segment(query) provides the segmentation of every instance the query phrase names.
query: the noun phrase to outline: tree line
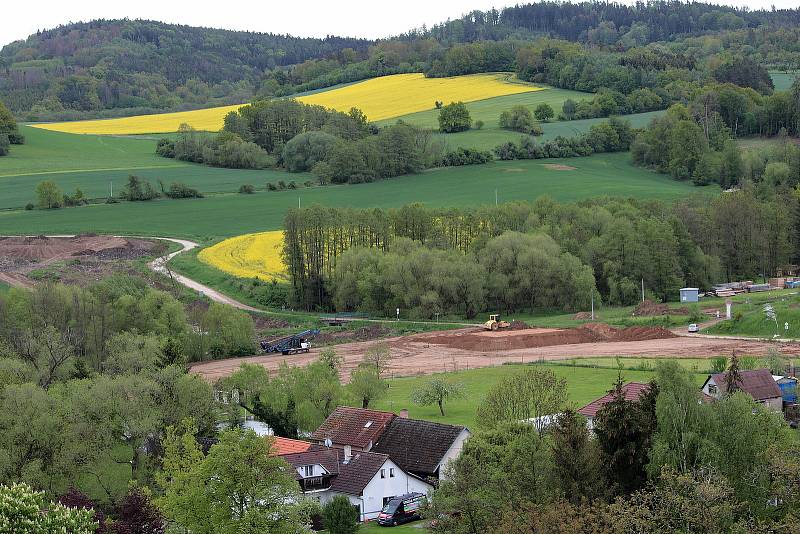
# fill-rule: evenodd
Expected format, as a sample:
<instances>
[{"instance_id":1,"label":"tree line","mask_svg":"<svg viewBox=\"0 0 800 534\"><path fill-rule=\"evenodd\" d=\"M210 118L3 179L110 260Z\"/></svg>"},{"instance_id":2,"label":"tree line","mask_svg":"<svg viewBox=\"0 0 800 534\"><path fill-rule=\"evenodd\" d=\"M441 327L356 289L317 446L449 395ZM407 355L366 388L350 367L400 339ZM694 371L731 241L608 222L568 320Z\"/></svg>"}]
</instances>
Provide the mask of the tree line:
<instances>
[{"instance_id":1,"label":"tree line","mask_svg":"<svg viewBox=\"0 0 800 534\"><path fill-rule=\"evenodd\" d=\"M716 182L726 188L750 182L766 182L775 186L795 186L800 178L797 146L787 141L787 136L797 136L800 132L800 107L797 103L800 92L800 85L795 83L789 91L780 91L768 96L763 96L751 89L745 89L732 84L723 84L706 87L696 93L684 104L673 105L665 115L654 119L636 138L631 147L634 162L667 173L680 180L693 180L698 186ZM763 151L741 151L735 142L736 137L754 135L778 136L778 145Z\"/></svg>"},{"instance_id":2,"label":"tree line","mask_svg":"<svg viewBox=\"0 0 800 534\"><path fill-rule=\"evenodd\" d=\"M388 210L316 207L290 210L285 217L283 257L290 276L290 300L307 309L361 310L390 315L397 306L414 316L430 318L436 314L471 315L491 309L507 312L547 308L584 309L596 287L595 301L618 305L630 305L640 300L642 279L651 298L663 301L677 299L679 287L710 287L714 283L769 274L780 266L797 261L797 196L749 189L712 198L701 196L670 203L603 198L560 204L548 198L472 209L429 209L416 204Z\"/></svg>"},{"instance_id":3,"label":"tree line","mask_svg":"<svg viewBox=\"0 0 800 534\"><path fill-rule=\"evenodd\" d=\"M798 529L800 506L796 483L798 477L797 444L781 413L773 413L733 386L721 400L704 403L694 376L678 363L661 363L646 391L636 400L626 400L621 375L610 392L612 399L597 412L592 431L568 404L566 382L549 369L534 367L509 376L492 386L476 412L478 427L459 458L449 466L447 479L434 491L426 515L437 519L432 531L452 533L499 532L740 532L759 533ZM735 355L726 374L737 384L738 366Z\"/></svg>"}]
</instances>

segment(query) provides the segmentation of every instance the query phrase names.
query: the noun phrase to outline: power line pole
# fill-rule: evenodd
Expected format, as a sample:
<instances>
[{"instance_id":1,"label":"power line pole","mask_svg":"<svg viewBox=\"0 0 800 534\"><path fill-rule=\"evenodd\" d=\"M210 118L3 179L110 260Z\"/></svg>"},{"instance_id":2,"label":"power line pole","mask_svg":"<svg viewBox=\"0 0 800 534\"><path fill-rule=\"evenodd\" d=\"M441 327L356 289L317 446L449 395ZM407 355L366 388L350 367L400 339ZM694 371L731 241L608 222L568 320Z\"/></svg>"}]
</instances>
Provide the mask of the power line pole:
<instances>
[{"instance_id":1,"label":"power line pole","mask_svg":"<svg viewBox=\"0 0 800 534\"><path fill-rule=\"evenodd\" d=\"M594 300L593 298L594 288L590 289L591 295L591 320L593 321L595 320L594 307Z\"/></svg>"},{"instance_id":2,"label":"power line pole","mask_svg":"<svg viewBox=\"0 0 800 534\"><path fill-rule=\"evenodd\" d=\"M498 204L498 191L499 190L495 189L495 201L496 207Z\"/></svg>"},{"instance_id":3,"label":"power line pole","mask_svg":"<svg viewBox=\"0 0 800 534\"><path fill-rule=\"evenodd\" d=\"M645 297L644 282L642 277L641 286L642 301L643 303L645 301Z\"/></svg>"}]
</instances>

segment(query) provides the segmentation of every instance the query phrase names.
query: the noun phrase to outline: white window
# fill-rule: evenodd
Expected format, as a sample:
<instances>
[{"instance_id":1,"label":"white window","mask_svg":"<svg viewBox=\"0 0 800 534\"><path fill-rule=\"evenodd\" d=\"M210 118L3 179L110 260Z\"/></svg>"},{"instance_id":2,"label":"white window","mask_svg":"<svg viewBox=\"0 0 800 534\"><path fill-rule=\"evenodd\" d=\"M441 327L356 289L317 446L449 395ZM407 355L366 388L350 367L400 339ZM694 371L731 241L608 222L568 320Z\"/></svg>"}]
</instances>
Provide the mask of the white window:
<instances>
[{"instance_id":1,"label":"white window","mask_svg":"<svg viewBox=\"0 0 800 534\"><path fill-rule=\"evenodd\" d=\"M709 384L708 390L709 388L709 394L713 395L717 394L717 386L712 384Z\"/></svg>"},{"instance_id":2,"label":"white window","mask_svg":"<svg viewBox=\"0 0 800 534\"><path fill-rule=\"evenodd\" d=\"M380 474L382 479L386 478L385 475L385 469L381 469L380 472Z\"/></svg>"},{"instance_id":3,"label":"white window","mask_svg":"<svg viewBox=\"0 0 800 534\"><path fill-rule=\"evenodd\" d=\"M364 426L364 428L369 428L374 423L371 421L367 421Z\"/></svg>"},{"instance_id":4,"label":"white window","mask_svg":"<svg viewBox=\"0 0 800 534\"><path fill-rule=\"evenodd\" d=\"M394 469L395 468L390 468L389 471L389 475L390 477L394 477L395 476Z\"/></svg>"},{"instance_id":5,"label":"white window","mask_svg":"<svg viewBox=\"0 0 800 534\"><path fill-rule=\"evenodd\" d=\"M313 465L307 465L303 467L304 471L304 475L305 477L309 477L313 476L314 472L314 468Z\"/></svg>"}]
</instances>

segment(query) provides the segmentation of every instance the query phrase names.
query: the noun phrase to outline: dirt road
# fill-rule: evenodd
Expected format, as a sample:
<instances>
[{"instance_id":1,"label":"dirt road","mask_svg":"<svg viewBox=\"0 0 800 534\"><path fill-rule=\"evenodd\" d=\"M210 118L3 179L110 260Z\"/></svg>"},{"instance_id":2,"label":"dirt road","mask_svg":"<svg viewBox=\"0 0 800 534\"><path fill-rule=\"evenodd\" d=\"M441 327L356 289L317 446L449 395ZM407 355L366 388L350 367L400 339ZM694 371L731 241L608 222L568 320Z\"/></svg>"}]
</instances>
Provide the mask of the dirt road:
<instances>
[{"instance_id":1,"label":"dirt road","mask_svg":"<svg viewBox=\"0 0 800 534\"><path fill-rule=\"evenodd\" d=\"M503 350L473 350L455 347L450 344L431 342L437 338L443 338L442 333L426 333L383 340L390 345L392 356L388 371L395 376L406 376L500 365L505 362L524 362L559 360L586 357L661 357L692 358L728 355L734 350L745 354L762 355L771 347L777 347L781 352L792 354L800 353L800 344L775 344L768 342L696 337L677 337L636 341L610 341L553 345ZM290 365L305 365L318 358L319 350L315 349L311 353L287 356L277 355L267 355L199 363L192 366L192 371L211 381L230 375L243 363L259 364L274 372L284 360ZM344 359L341 374L343 380L347 381L351 372L361 361L366 350L376 342L372 341L337 345L334 350ZM474 331L465 329L451 332L454 337L461 336Z\"/></svg>"},{"instance_id":2,"label":"dirt road","mask_svg":"<svg viewBox=\"0 0 800 534\"><path fill-rule=\"evenodd\" d=\"M235 300L209 287L189 278L174 272L168 269L168 262L176 256L191 250L199 246L198 243L192 241L174 238L153 237L152 239L158 239L175 243L180 244L183 248L179 250L158 258L148 264L148 267L155 272L172 278L179 283L192 290L199 292L213 301L229 305L242 310L257 312L261 310Z\"/></svg>"}]
</instances>

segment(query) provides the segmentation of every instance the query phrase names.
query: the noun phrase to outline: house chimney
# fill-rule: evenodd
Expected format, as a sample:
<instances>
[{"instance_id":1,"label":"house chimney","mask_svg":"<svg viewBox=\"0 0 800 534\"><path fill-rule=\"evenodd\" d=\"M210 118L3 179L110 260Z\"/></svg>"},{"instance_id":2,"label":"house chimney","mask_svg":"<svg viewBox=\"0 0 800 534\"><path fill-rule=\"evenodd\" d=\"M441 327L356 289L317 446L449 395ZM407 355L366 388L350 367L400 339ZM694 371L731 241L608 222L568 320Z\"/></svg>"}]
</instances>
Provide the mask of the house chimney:
<instances>
[{"instance_id":1,"label":"house chimney","mask_svg":"<svg viewBox=\"0 0 800 534\"><path fill-rule=\"evenodd\" d=\"M351 458L352 454L352 450L350 445L345 445L344 448L344 462L345 464L349 462Z\"/></svg>"},{"instance_id":2,"label":"house chimney","mask_svg":"<svg viewBox=\"0 0 800 534\"><path fill-rule=\"evenodd\" d=\"M408 409L404 409L406 408L399 410L399 417L401 418L408 419L409 415Z\"/></svg>"}]
</instances>

